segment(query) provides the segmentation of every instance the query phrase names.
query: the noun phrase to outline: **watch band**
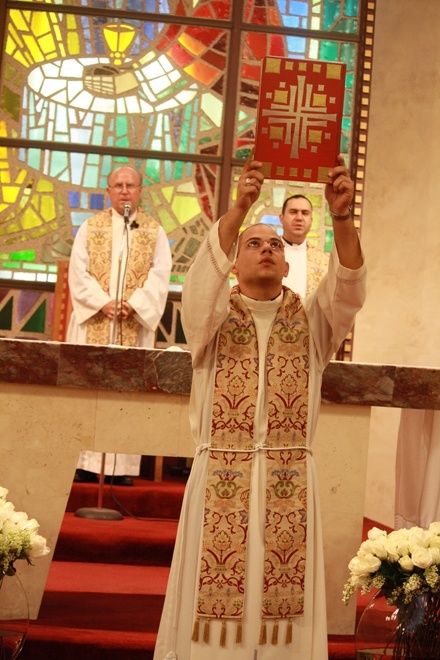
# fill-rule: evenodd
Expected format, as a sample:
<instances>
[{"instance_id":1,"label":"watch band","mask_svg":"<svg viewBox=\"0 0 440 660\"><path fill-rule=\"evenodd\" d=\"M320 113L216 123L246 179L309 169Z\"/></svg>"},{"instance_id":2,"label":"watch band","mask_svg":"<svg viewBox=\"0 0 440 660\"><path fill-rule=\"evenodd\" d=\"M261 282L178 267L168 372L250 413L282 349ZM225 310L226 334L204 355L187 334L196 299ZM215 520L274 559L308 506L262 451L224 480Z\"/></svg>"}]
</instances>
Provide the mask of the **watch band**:
<instances>
[{"instance_id":1,"label":"watch band","mask_svg":"<svg viewBox=\"0 0 440 660\"><path fill-rule=\"evenodd\" d=\"M348 206L348 213L346 214L339 214L332 212L329 208L329 212L332 217L336 220L340 220L342 221L347 220L352 217L352 206Z\"/></svg>"}]
</instances>

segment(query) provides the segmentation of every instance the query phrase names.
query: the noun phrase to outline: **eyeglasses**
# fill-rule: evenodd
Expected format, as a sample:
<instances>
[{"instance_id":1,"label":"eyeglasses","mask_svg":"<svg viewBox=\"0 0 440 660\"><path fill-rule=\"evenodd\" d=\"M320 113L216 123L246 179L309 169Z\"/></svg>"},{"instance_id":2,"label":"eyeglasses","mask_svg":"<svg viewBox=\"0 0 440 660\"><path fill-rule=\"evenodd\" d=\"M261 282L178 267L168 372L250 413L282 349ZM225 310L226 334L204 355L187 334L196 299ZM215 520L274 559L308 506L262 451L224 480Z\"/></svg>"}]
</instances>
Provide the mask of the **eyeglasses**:
<instances>
[{"instance_id":1,"label":"eyeglasses","mask_svg":"<svg viewBox=\"0 0 440 660\"><path fill-rule=\"evenodd\" d=\"M284 246L280 239L275 238L267 239L252 238L244 243L244 248L252 250L257 250L261 249L264 244L267 243L271 249L275 252L279 252L284 250Z\"/></svg>"},{"instance_id":2,"label":"eyeglasses","mask_svg":"<svg viewBox=\"0 0 440 660\"><path fill-rule=\"evenodd\" d=\"M118 183L114 185L108 187L118 191L116 192L121 192L124 188L125 187L127 191L131 192L136 188L141 187L140 184L136 184L128 183L129 184L123 183Z\"/></svg>"}]
</instances>

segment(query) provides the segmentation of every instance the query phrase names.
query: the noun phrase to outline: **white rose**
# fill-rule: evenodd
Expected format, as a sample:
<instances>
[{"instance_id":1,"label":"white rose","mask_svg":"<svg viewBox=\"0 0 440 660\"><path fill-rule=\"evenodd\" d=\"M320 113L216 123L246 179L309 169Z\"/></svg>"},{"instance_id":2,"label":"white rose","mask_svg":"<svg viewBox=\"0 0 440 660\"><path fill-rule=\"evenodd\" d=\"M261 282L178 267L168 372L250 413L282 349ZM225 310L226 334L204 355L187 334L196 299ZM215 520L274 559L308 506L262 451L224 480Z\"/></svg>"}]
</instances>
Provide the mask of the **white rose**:
<instances>
[{"instance_id":1,"label":"white rose","mask_svg":"<svg viewBox=\"0 0 440 660\"><path fill-rule=\"evenodd\" d=\"M352 575L350 578L350 583L355 590L360 589L368 583L369 578L369 574L362 574L360 575Z\"/></svg>"},{"instance_id":2,"label":"white rose","mask_svg":"<svg viewBox=\"0 0 440 660\"><path fill-rule=\"evenodd\" d=\"M399 563L403 571L411 572L414 568L414 564L411 558L407 555L405 555L399 559Z\"/></svg>"},{"instance_id":3,"label":"white rose","mask_svg":"<svg viewBox=\"0 0 440 660\"><path fill-rule=\"evenodd\" d=\"M12 503L8 502L4 502L0 500L0 524L1 524L5 521L10 519L14 511L14 506Z\"/></svg>"},{"instance_id":4,"label":"white rose","mask_svg":"<svg viewBox=\"0 0 440 660\"><path fill-rule=\"evenodd\" d=\"M358 556L361 554L373 554L373 549L374 541L370 540L367 539L367 540L361 543L358 553L357 552Z\"/></svg>"},{"instance_id":5,"label":"white rose","mask_svg":"<svg viewBox=\"0 0 440 660\"><path fill-rule=\"evenodd\" d=\"M389 562L394 563L398 562L400 558L401 555L398 553L396 548L395 541L390 541L390 539L386 539L385 543L385 547L387 552L387 558Z\"/></svg>"},{"instance_id":6,"label":"white rose","mask_svg":"<svg viewBox=\"0 0 440 660\"><path fill-rule=\"evenodd\" d=\"M3 535L7 535L11 532L15 532L19 531L17 528L16 524L10 520L6 520L3 525L2 531Z\"/></svg>"},{"instance_id":7,"label":"white rose","mask_svg":"<svg viewBox=\"0 0 440 660\"><path fill-rule=\"evenodd\" d=\"M428 567L433 564L433 559L429 549L421 547L413 549L412 556L412 560L415 566L424 569Z\"/></svg>"},{"instance_id":8,"label":"white rose","mask_svg":"<svg viewBox=\"0 0 440 660\"><path fill-rule=\"evenodd\" d=\"M47 555L50 551L46 544L46 539L40 535L33 533L35 534L31 534L31 546L26 553L27 557L32 558L36 558L41 557Z\"/></svg>"},{"instance_id":9,"label":"white rose","mask_svg":"<svg viewBox=\"0 0 440 660\"><path fill-rule=\"evenodd\" d=\"M18 529L21 530L23 529L24 525L28 519L27 513L18 511L14 511L11 516L10 521L16 524Z\"/></svg>"},{"instance_id":10,"label":"white rose","mask_svg":"<svg viewBox=\"0 0 440 660\"><path fill-rule=\"evenodd\" d=\"M429 547L434 548L440 548L440 536L439 536L435 534L431 534L429 541Z\"/></svg>"},{"instance_id":11,"label":"white rose","mask_svg":"<svg viewBox=\"0 0 440 660\"><path fill-rule=\"evenodd\" d=\"M432 534L440 536L440 521L438 522L432 522L429 526L428 531Z\"/></svg>"},{"instance_id":12,"label":"white rose","mask_svg":"<svg viewBox=\"0 0 440 660\"><path fill-rule=\"evenodd\" d=\"M375 541L378 538L387 536L386 535L386 531L380 529L376 527L373 527L373 528L369 530L367 535L368 539Z\"/></svg>"},{"instance_id":13,"label":"white rose","mask_svg":"<svg viewBox=\"0 0 440 660\"><path fill-rule=\"evenodd\" d=\"M394 530L388 535L388 539L393 542L397 545L405 541L409 538L409 530L405 528L401 528L401 529Z\"/></svg>"},{"instance_id":14,"label":"white rose","mask_svg":"<svg viewBox=\"0 0 440 660\"><path fill-rule=\"evenodd\" d=\"M357 556L352 559L349 564L349 571L355 575L365 575L369 573L374 573L379 569L381 565L381 561L376 557L372 554L364 554L366 555Z\"/></svg>"},{"instance_id":15,"label":"white rose","mask_svg":"<svg viewBox=\"0 0 440 660\"><path fill-rule=\"evenodd\" d=\"M387 558L388 552L386 548L385 543L386 542L385 537L379 537L379 538L372 542L372 554L373 554L383 560Z\"/></svg>"},{"instance_id":16,"label":"white rose","mask_svg":"<svg viewBox=\"0 0 440 660\"><path fill-rule=\"evenodd\" d=\"M400 557L404 557L410 553L410 547L408 539L402 539L396 543L395 548L396 552Z\"/></svg>"},{"instance_id":17,"label":"white rose","mask_svg":"<svg viewBox=\"0 0 440 660\"><path fill-rule=\"evenodd\" d=\"M26 519L21 522L19 526L21 531L27 531L31 534L37 532L39 528L39 526L38 522L34 519Z\"/></svg>"},{"instance_id":18,"label":"white rose","mask_svg":"<svg viewBox=\"0 0 440 660\"><path fill-rule=\"evenodd\" d=\"M7 495L8 495L9 490L3 487L0 487L0 499L6 500Z\"/></svg>"},{"instance_id":19,"label":"white rose","mask_svg":"<svg viewBox=\"0 0 440 660\"><path fill-rule=\"evenodd\" d=\"M431 533L429 531L418 528L411 528L409 538L410 548L415 549L418 545L418 547L427 548L431 537Z\"/></svg>"},{"instance_id":20,"label":"white rose","mask_svg":"<svg viewBox=\"0 0 440 660\"><path fill-rule=\"evenodd\" d=\"M432 564L440 565L440 548L434 547L429 547L428 550L431 555L432 559Z\"/></svg>"}]
</instances>

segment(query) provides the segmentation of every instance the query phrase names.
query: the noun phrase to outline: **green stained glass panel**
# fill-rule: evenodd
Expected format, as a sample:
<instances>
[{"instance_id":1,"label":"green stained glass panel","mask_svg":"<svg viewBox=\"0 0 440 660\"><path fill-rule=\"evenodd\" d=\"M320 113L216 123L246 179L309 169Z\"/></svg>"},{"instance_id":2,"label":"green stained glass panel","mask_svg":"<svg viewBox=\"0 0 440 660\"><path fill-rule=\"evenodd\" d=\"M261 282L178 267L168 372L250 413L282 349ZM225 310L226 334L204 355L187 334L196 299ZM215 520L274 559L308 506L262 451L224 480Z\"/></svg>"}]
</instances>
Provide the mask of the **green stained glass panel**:
<instances>
[{"instance_id":1,"label":"green stained glass panel","mask_svg":"<svg viewBox=\"0 0 440 660\"><path fill-rule=\"evenodd\" d=\"M340 61L344 62L347 66L348 70L354 70L356 61L357 47L355 44L350 44L342 44L340 49L341 53L340 57Z\"/></svg>"},{"instance_id":2,"label":"green stained glass panel","mask_svg":"<svg viewBox=\"0 0 440 660\"><path fill-rule=\"evenodd\" d=\"M340 144L340 150L342 154L346 154L349 152L350 142L349 137L346 133L345 135L342 131L341 135Z\"/></svg>"},{"instance_id":3,"label":"green stained glass panel","mask_svg":"<svg viewBox=\"0 0 440 660\"><path fill-rule=\"evenodd\" d=\"M26 324L22 327L22 331L27 332L32 332L43 333L45 328L46 308L46 301L43 301L39 307L29 319Z\"/></svg>"},{"instance_id":4,"label":"green stained glass panel","mask_svg":"<svg viewBox=\"0 0 440 660\"><path fill-rule=\"evenodd\" d=\"M327 61L338 61L339 50L339 46L337 42L324 41L320 43L320 47L319 54L320 59Z\"/></svg>"},{"instance_id":5,"label":"green stained glass panel","mask_svg":"<svg viewBox=\"0 0 440 660\"><path fill-rule=\"evenodd\" d=\"M344 106L343 111L345 116L346 115L351 116L352 110L353 92L350 90L348 90L345 95L344 100Z\"/></svg>"},{"instance_id":6,"label":"green stained glass panel","mask_svg":"<svg viewBox=\"0 0 440 660\"><path fill-rule=\"evenodd\" d=\"M336 29L338 31L347 33L352 34L356 34L358 31L358 21L350 19L341 19L338 23Z\"/></svg>"},{"instance_id":7,"label":"green stained glass panel","mask_svg":"<svg viewBox=\"0 0 440 660\"><path fill-rule=\"evenodd\" d=\"M4 306L0 311L0 330L11 330L12 326L13 301L12 297Z\"/></svg>"},{"instance_id":8,"label":"green stained glass panel","mask_svg":"<svg viewBox=\"0 0 440 660\"><path fill-rule=\"evenodd\" d=\"M23 251L10 253L9 258L10 259L14 261L20 261L31 262L35 260L35 251L33 250L25 250Z\"/></svg>"},{"instance_id":9,"label":"green stained glass panel","mask_svg":"<svg viewBox=\"0 0 440 660\"><path fill-rule=\"evenodd\" d=\"M324 251L327 253L331 252L331 250L333 246L334 236L333 229L327 229L325 232L325 238Z\"/></svg>"},{"instance_id":10,"label":"green stained glass panel","mask_svg":"<svg viewBox=\"0 0 440 660\"><path fill-rule=\"evenodd\" d=\"M23 270L29 270L33 271L46 272L47 268L44 264L23 263Z\"/></svg>"},{"instance_id":11,"label":"green stained glass panel","mask_svg":"<svg viewBox=\"0 0 440 660\"><path fill-rule=\"evenodd\" d=\"M328 1L324 3L323 26L323 30L329 30L333 29L336 22L340 16L341 7L342 1L334 1L336 0Z\"/></svg>"}]
</instances>

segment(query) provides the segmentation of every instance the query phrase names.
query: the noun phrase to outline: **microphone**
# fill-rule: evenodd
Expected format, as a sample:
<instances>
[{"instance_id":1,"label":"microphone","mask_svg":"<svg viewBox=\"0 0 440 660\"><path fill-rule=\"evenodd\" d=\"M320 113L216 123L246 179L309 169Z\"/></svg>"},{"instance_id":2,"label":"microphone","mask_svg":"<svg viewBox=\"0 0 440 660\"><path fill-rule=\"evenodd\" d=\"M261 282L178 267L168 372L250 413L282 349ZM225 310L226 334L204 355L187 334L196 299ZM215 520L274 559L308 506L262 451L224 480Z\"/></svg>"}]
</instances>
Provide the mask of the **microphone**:
<instances>
[{"instance_id":1,"label":"microphone","mask_svg":"<svg viewBox=\"0 0 440 660\"><path fill-rule=\"evenodd\" d=\"M124 222L127 226L128 225L130 212L131 212L131 205L129 204L125 204L124 207Z\"/></svg>"}]
</instances>

